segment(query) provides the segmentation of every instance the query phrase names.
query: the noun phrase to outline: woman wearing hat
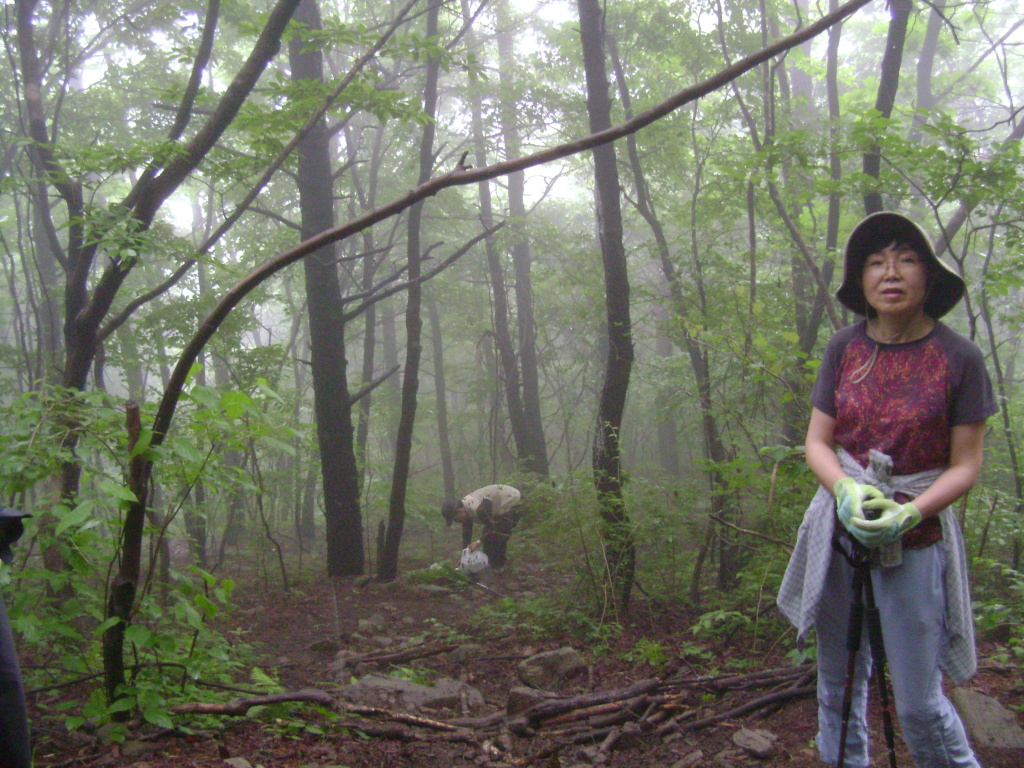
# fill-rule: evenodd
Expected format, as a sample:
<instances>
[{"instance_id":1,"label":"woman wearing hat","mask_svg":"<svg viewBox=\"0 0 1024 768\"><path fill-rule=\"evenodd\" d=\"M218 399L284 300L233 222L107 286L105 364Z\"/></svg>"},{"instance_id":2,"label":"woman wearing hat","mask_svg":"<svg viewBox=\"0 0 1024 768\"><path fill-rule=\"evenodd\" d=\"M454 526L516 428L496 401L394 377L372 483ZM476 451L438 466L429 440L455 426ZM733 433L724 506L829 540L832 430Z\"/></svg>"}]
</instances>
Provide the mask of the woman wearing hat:
<instances>
[{"instance_id":1,"label":"woman wearing hat","mask_svg":"<svg viewBox=\"0 0 1024 768\"><path fill-rule=\"evenodd\" d=\"M856 657L853 691L846 691L848 614L853 597L853 567L847 559L855 547L869 553L871 583L879 612L898 716L909 751L918 767L978 766L957 713L942 692L940 667L959 684L974 675L976 660L964 545L950 505L969 491L980 475L986 419L997 410L980 349L939 321L965 293L964 281L937 258L926 234L908 218L890 211L870 215L854 228L846 247L843 283L835 295L844 306L864 318L830 338L811 398L813 407L806 439L806 460L821 485L806 513L777 601L802 638L813 625L818 645L819 750L822 760L835 766L839 760L844 692L853 697L843 755L845 767L863 768L869 764L866 707L871 655L865 642Z\"/></svg>"}]
</instances>

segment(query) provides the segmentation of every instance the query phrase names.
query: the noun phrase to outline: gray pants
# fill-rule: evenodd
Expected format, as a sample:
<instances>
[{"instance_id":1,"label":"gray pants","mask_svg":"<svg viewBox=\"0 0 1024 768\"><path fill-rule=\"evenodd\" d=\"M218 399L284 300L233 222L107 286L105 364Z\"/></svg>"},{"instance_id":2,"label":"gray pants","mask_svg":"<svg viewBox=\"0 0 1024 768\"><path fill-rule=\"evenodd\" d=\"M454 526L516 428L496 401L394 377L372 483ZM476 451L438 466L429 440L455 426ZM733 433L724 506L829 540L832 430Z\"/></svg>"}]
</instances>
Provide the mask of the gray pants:
<instances>
[{"instance_id":1,"label":"gray pants","mask_svg":"<svg viewBox=\"0 0 1024 768\"><path fill-rule=\"evenodd\" d=\"M885 650L899 724L910 753L918 768L979 768L958 715L942 690L939 657L947 641L945 621L945 557L940 543L921 550L904 550L902 566L871 570L875 600L880 616ZM845 644L852 594L853 569L837 552L832 558L817 621L819 729L816 741L823 761L834 766L838 760L842 705L848 657ZM871 657L866 627L858 656L844 763L849 768L865 768L869 765L866 713Z\"/></svg>"},{"instance_id":2,"label":"gray pants","mask_svg":"<svg viewBox=\"0 0 1024 768\"><path fill-rule=\"evenodd\" d=\"M31 764L31 752L24 690L11 629L2 597L0 597L0 764L6 768L29 768Z\"/></svg>"}]
</instances>

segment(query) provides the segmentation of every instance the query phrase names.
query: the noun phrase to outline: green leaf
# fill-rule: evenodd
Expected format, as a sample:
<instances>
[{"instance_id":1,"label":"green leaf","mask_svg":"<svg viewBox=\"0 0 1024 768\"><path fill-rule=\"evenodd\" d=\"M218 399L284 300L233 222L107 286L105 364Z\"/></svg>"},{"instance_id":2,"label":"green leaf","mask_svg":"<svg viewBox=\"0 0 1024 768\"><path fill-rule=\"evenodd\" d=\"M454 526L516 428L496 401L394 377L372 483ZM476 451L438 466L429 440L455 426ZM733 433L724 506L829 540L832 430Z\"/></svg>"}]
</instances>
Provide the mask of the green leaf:
<instances>
[{"instance_id":1,"label":"green leaf","mask_svg":"<svg viewBox=\"0 0 1024 768\"><path fill-rule=\"evenodd\" d=\"M295 446L290 443L283 441L268 435L264 435L261 439L268 447L271 447L289 456L295 456L296 454Z\"/></svg>"},{"instance_id":2,"label":"green leaf","mask_svg":"<svg viewBox=\"0 0 1024 768\"><path fill-rule=\"evenodd\" d=\"M144 709L141 714L146 721L156 726L167 729L173 729L174 725L167 709L165 708Z\"/></svg>"},{"instance_id":3,"label":"green leaf","mask_svg":"<svg viewBox=\"0 0 1024 768\"><path fill-rule=\"evenodd\" d=\"M120 617L110 617L96 627L92 632L97 636L102 634L111 627L121 622Z\"/></svg>"},{"instance_id":4,"label":"green leaf","mask_svg":"<svg viewBox=\"0 0 1024 768\"><path fill-rule=\"evenodd\" d=\"M259 392L268 397L277 401L279 404L284 405L285 401L276 391L271 388L266 379L259 377L256 381L256 387Z\"/></svg>"},{"instance_id":5,"label":"green leaf","mask_svg":"<svg viewBox=\"0 0 1024 768\"><path fill-rule=\"evenodd\" d=\"M117 699L108 706L105 710L107 714L113 714L119 712L128 711L134 708L135 704L134 698L129 696L124 696Z\"/></svg>"},{"instance_id":6,"label":"green leaf","mask_svg":"<svg viewBox=\"0 0 1024 768\"><path fill-rule=\"evenodd\" d=\"M217 615L218 610L218 606L212 601L204 595L198 594L194 597L194 602L198 608L200 608L207 618L211 618Z\"/></svg>"},{"instance_id":7,"label":"green leaf","mask_svg":"<svg viewBox=\"0 0 1024 768\"><path fill-rule=\"evenodd\" d=\"M250 398L244 393L237 391L230 391L222 393L219 405L229 419L238 419L242 417L251 406L252 402Z\"/></svg>"},{"instance_id":8,"label":"green leaf","mask_svg":"<svg viewBox=\"0 0 1024 768\"><path fill-rule=\"evenodd\" d=\"M132 624L125 629L125 640L140 645L145 646L149 644L153 635L152 631L146 627L139 624Z\"/></svg>"},{"instance_id":9,"label":"green leaf","mask_svg":"<svg viewBox=\"0 0 1024 768\"><path fill-rule=\"evenodd\" d=\"M196 385L189 393L193 401L203 407L213 409L219 407L221 400L221 395L217 390L209 386L203 385Z\"/></svg>"},{"instance_id":10,"label":"green leaf","mask_svg":"<svg viewBox=\"0 0 1024 768\"><path fill-rule=\"evenodd\" d=\"M54 531L54 536L60 536L62 533L70 528L78 526L84 523L92 516L95 506L95 502L90 500L86 500L79 503L76 507L66 514L61 517L59 522Z\"/></svg>"},{"instance_id":11,"label":"green leaf","mask_svg":"<svg viewBox=\"0 0 1024 768\"><path fill-rule=\"evenodd\" d=\"M152 430L148 428L141 429L141 431L138 439L131 452L130 457L134 458L146 452L151 445L153 434Z\"/></svg>"},{"instance_id":12,"label":"green leaf","mask_svg":"<svg viewBox=\"0 0 1024 768\"><path fill-rule=\"evenodd\" d=\"M98 484L99 489L104 495L122 501L135 504L138 500L135 494L128 488L124 485L110 480L101 480Z\"/></svg>"},{"instance_id":13,"label":"green leaf","mask_svg":"<svg viewBox=\"0 0 1024 768\"><path fill-rule=\"evenodd\" d=\"M256 684L267 688L272 692L279 692L283 690L281 686L261 669L258 667L253 667L250 674L251 678Z\"/></svg>"},{"instance_id":14,"label":"green leaf","mask_svg":"<svg viewBox=\"0 0 1024 768\"><path fill-rule=\"evenodd\" d=\"M778 463L784 460L794 453L795 449L785 445L763 446L759 452L770 459L773 463Z\"/></svg>"},{"instance_id":15,"label":"green leaf","mask_svg":"<svg viewBox=\"0 0 1024 768\"><path fill-rule=\"evenodd\" d=\"M203 623L203 618L197 610L193 606L186 604L182 606L182 608L187 622L192 628L197 629L201 628Z\"/></svg>"},{"instance_id":16,"label":"green leaf","mask_svg":"<svg viewBox=\"0 0 1024 768\"><path fill-rule=\"evenodd\" d=\"M195 447L195 445L184 440L177 440L173 442L172 453L186 462L192 464L202 464L206 457L206 455Z\"/></svg>"}]
</instances>

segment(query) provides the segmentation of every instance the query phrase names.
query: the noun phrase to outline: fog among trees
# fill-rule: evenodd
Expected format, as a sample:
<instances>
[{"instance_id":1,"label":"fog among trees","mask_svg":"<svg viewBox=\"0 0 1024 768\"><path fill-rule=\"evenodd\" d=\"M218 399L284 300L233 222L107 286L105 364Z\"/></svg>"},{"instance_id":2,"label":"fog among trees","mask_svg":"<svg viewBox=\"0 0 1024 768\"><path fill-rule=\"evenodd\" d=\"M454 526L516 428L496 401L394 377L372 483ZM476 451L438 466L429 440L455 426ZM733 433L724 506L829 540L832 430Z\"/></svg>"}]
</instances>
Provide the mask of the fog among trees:
<instances>
[{"instance_id":1,"label":"fog among trees","mask_svg":"<svg viewBox=\"0 0 1024 768\"><path fill-rule=\"evenodd\" d=\"M959 508L976 574L977 620L1016 626L1008 647L1024 652L1021 607L1021 339L1024 279L1024 62L1024 13L1015 2L639 0L405 0L401 2L83 3L5 2L0 169L0 477L4 503L34 514L5 578L20 586L7 600L22 643L75 649L75 673L103 668L106 715L123 695L145 710L144 697L125 680L124 643L153 658L176 654L160 637L199 629L205 608L196 591L221 589L239 558L284 589L308 572L395 580L408 553L452 559L459 537L442 526L440 503L492 482L512 482L524 492L521 545L591 567L593 604L627 612L636 586L668 599L767 613L814 481L800 456L810 388L825 340L853 318L834 301L846 234L866 213L889 208L910 215L932 234L942 258L967 279L968 296L945 321L984 349L1002 411L989 421L984 478Z\"/></svg>"}]
</instances>

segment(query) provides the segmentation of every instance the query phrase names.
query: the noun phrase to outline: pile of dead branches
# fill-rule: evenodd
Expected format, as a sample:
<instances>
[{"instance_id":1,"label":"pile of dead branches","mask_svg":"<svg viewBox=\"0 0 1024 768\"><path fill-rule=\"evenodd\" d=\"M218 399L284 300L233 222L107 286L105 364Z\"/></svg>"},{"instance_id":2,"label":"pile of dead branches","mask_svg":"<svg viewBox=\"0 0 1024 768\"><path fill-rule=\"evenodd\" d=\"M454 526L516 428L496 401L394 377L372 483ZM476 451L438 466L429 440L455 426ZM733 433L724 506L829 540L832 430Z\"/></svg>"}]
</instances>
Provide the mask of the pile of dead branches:
<instances>
[{"instance_id":1,"label":"pile of dead branches","mask_svg":"<svg viewBox=\"0 0 1024 768\"><path fill-rule=\"evenodd\" d=\"M751 714L760 710L766 716L787 700L815 694L816 668L812 664L745 674L678 677L645 680L623 688L543 701L505 720L510 732L521 738L543 737L547 744L541 753L532 755L531 760L557 752L568 744L596 745L598 752L607 752L623 738L654 737L669 741L688 731L696 730L721 721ZM752 691L758 695L744 696Z\"/></svg>"},{"instance_id":2,"label":"pile of dead branches","mask_svg":"<svg viewBox=\"0 0 1024 768\"><path fill-rule=\"evenodd\" d=\"M361 706L339 701L326 692L313 689L262 696L249 696L218 704L184 704L174 708L177 713L195 712L241 716L254 706L291 701L313 702L358 720L358 730L376 737L406 740L439 740L472 743L494 752L521 752L531 740L541 742L531 755L516 762L523 766L573 745L586 745L598 752L607 752L623 739L654 738L670 741L683 734L723 721L759 712L766 717L788 700L815 694L816 666L809 664L746 674L696 675L646 679L621 688L568 696L546 698L518 712L499 712L483 718L463 717L445 721L377 707Z\"/></svg>"}]
</instances>

